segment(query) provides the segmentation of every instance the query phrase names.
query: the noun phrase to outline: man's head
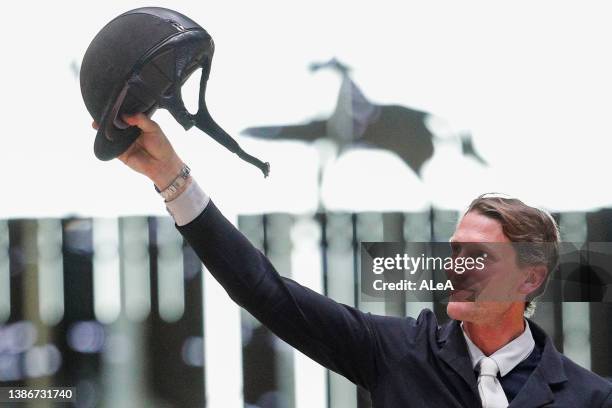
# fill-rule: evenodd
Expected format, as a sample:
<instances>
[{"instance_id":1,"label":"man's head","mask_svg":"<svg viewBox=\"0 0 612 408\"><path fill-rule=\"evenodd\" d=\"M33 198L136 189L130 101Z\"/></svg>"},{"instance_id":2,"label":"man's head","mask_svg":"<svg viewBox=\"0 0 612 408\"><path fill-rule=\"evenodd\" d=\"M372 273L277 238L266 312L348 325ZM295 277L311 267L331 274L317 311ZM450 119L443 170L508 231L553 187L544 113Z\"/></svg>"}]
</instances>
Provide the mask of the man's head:
<instances>
[{"instance_id":1,"label":"man's head","mask_svg":"<svg viewBox=\"0 0 612 408\"><path fill-rule=\"evenodd\" d=\"M547 212L527 205L518 199L487 195L478 196L470 205L458 224L451 240L454 256L468 256L475 257L487 254L484 269L459 277L463 281L459 286L468 290L459 290L453 294L447 308L450 317L457 320L480 322L484 323L495 320L505 313L533 308L531 301L545 290L547 280L557 263L560 237L557 224Z\"/></svg>"}]
</instances>

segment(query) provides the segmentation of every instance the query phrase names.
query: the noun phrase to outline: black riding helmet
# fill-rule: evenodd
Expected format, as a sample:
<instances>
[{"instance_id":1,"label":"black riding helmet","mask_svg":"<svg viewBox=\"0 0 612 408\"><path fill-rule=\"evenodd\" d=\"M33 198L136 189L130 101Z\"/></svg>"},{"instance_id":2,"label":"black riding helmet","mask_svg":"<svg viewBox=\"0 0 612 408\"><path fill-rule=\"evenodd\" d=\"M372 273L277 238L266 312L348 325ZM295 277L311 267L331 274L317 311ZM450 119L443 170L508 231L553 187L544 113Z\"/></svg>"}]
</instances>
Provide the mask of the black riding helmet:
<instances>
[{"instance_id":1,"label":"black riding helmet","mask_svg":"<svg viewBox=\"0 0 612 408\"><path fill-rule=\"evenodd\" d=\"M94 145L95 156L101 160L110 160L122 154L140 136L140 129L135 126L130 126L121 120L121 115L126 114L144 113L151 116L157 107L167 109L186 130L195 125L244 160L258 167L267 177L270 163L264 163L243 151L235 140L224 131L211 117L205 104L205 92L215 46L210 35L194 21L176 11L155 7L146 7L132 10L122 14L111 21L98 33L89 46L84 56L80 72L81 91L86 107L99 126ZM190 114L185 107L181 94L181 88L190 75L200 67L202 68L198 112L194 115Z\"/></svg>"}]
</instances>

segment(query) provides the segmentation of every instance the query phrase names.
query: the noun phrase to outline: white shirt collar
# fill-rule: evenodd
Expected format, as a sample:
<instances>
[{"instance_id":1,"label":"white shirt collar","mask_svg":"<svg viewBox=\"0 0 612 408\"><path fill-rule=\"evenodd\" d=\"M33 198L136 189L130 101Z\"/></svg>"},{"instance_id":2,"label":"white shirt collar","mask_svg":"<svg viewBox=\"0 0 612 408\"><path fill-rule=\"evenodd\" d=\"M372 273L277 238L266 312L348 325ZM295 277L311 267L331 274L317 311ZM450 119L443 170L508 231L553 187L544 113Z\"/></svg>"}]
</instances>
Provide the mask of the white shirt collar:
<instances>
[{"instance_id":1,"label":"white shirt collar","mask_svg":"<svg viewBox=\"0 0 612 408\"><path fill-rule=\"evenodd\" d=\"M535 347L535 343L528 323L525 319L525 328L522 334L498 350L488 357L492 358L497 364L500 370L500 375L503 377L515 367L529 356ZM463 328L463 321L460 326L467 344L474 370L479 364L481 359L485 357L484 353L473 343Z\"/></svg>"}]
</instances>

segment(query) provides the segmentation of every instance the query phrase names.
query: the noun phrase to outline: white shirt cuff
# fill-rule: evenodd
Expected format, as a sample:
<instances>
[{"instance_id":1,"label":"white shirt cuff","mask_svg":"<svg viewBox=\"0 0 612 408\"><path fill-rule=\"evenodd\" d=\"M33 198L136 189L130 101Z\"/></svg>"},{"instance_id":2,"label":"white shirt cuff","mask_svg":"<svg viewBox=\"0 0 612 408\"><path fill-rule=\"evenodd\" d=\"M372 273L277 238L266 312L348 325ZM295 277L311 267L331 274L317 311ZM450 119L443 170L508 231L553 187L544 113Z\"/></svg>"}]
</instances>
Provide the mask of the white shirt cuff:
<instances>
[{"instance_id":1,"label":"white shirt cuff","mask_svg":"<svg viewBox=\"0 0 612 408\"><path fill-rule=\"evenodd\" d=\"M187 224L194 220L207 206L211 198L204 192L193 178L185 191L172 201L166 202L166 209L173 218L178 226L182 226Z\"/></svg>"}]
</instances>

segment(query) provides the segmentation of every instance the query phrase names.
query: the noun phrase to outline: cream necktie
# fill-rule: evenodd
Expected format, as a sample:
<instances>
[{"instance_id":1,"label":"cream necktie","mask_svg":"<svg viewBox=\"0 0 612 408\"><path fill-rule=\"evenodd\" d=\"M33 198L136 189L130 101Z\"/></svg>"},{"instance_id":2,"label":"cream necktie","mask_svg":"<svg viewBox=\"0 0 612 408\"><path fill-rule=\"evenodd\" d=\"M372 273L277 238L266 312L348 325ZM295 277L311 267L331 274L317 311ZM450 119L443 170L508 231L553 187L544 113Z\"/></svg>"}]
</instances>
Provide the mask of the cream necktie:
<instances>
[{"instance_id":1,"label":"cream necktie","mask_svg":"<svg viewBox=\"0 0 612 408\"><path fill-rule=\"evenodd\" d=\"M483 357L480 362L480 370L478 380L478 388L483 408L504 408L508 407L508 401L501 385L497 378L497 374L499 370L497 363L491 358L487 357Z\"/></svg>"}]
</instances>

